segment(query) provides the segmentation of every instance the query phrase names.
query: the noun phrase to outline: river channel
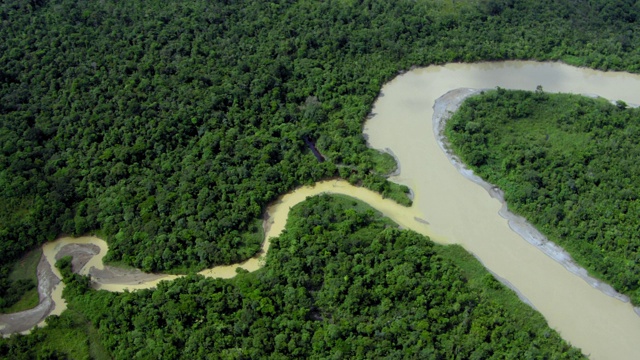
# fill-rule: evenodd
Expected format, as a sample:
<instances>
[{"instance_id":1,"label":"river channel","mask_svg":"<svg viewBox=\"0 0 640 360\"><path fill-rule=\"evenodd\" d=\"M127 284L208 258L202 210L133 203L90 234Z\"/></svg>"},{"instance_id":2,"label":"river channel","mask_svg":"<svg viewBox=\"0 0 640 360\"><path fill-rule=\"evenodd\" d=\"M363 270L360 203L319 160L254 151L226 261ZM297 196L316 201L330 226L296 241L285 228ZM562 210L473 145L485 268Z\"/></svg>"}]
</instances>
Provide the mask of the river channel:
<instances>
[{"instance_id":1,"label":"river channel","mask_svg":"<svg viewBox=\"0 0 640 360\"><path fill-rule=\"evenodd\" d=\"M365 124L364 131L371 146L378 149L391 149L401 164L401 174L391 180L409 185L415 193L414 206L430 224L430 230L437 241L459 244L479 258L488 269L514 286L547 320L550 326L559 331L562 337L581 349L593 359L637 359L640 353L640 320L630 304L605 294L581 277L567 270L564 265L544 253L540 248L526 241L510 227L509 222L501 215L502 203L456 168L440 147L432 123L434 101L446 93L457 88L502 88L533 90L540 84L546 92L562 92L597 95L612 100L622 100L630 104L640 103L640 76L624 73L601 72L559 64L514 61L510 62L470 64L453 64L416 69L396 78L385 85L372 111L372 117Z\"/></svg>"},{"instance_id":2,"label":"river channel","mask_svg":"<svg viewBox=\"0 0 640 360\"><path fill-rule=\"evenodd\" d=\"M343 181L333 180L321 182L312 187L304 187L285 195L268 209L269 218L265 226L266 239L262 253L268 251L269 237L278 235L284 227L290 207L310 196L325 192L346 194L365 201L405 228L411 228L443 244L459 244L479 258L490 271L517 290L520 295L543 314L551 327L593 359L636 359L640 353L640 318L629 303L608 294L607 287L585 276L584 271L574 266L569 258L542 244L507 213L502 203L482 186L469 180L470 174L450 159L440 146L432 121L434 101L455 88L504 88L534 90L539 84L548 92L566 92L598 95L613 100L622 100L630 104L640 103L640 77L632 74L601 72L559 64L514 61L510 62L469 64L453 64L416 69L399 76L384 86L364 127L364 133L372 147L386 151L391 150L401 165L401 172L391 180L410 186L415 195L413 208L405 208L368 190L354 187ZM148 279L98 282L95 287L113 291L153 287L159 280L170 280L176 276L157 276ZM203 271L202 275L227 278L234 276L237 266L253 272L261 266L263 258L258 256L238 265L219 267ZM103 268L101 258L106 251L106 243L96 238L88 238L83 241L97 245L101 253L82 269L83 274ZM75 240L66 238L45 245L44 253L51 264L60 249ZM57 288L54 292L55 313L59 313L65 306Z\"/></svg>"}]
</instances>

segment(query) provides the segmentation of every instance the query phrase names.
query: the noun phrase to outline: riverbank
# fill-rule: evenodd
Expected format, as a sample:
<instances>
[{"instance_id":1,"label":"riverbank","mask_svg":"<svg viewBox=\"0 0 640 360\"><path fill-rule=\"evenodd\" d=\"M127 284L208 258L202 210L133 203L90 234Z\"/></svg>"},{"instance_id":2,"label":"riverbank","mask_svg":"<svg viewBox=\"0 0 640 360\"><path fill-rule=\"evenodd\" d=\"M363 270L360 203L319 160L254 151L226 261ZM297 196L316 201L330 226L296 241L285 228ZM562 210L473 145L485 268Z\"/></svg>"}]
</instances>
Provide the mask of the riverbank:
<instances>
[{"instance_id":1,"label":"riverbank","mask_svg":"<svg viewBox=\"0 0 640 360\"><path fill-rule=\"evenodd\" d=\"M402 164L402 175L390 179L408 184L415 193L414 206L429 223L435 239L444 243L459 244L478 258L492 273L510 283L542 313L551 327L561 332L562 336L594 359L635 359L640 351L640 319L630 304L609 296L590 285L533 245L526 241L500 213L504 203L491 196L487 190L463 176L439 145L433 127L433 113L436 100L453 89L464 88L479 89L496 87L534 91L539 84L546 92L593 93L610 100L638 103L637 95L640 91L640 76L626 73L601 72L573 67L558 63L542 63L530 61L508 61L499 63L452 64L416 69L395 78L382 87L382 95L374 105L373 116L365 122L364 129L369 145L381 151L390 147Z\"/></svg>"},{"instance_id":2,"label":"riverbank","mask_svg":"<svg viewBox=\"0 0 640 360\"><path fill-rule=\"evenodd\" d=\"M55 261L67 256L72 256L72 269L74 273L91 276L94 289L101 289L112 284L134 286L138 284L144 284L164 277L167 275L149 274L133 268L129 269L120 268L103 264L102 259L106 252L107 246L104 241L96 237L87 237L75 238L65 237L43 245L43 254L38 264L37 270L39 303L34 308L19 312L0 315L0 333L4 338L14 333L28 334L30 330L36 326L44 326L46 318L51 315L59 315L66 307L66 303L62 297L63 284L61 282L61 276L55 266Z\"/></svg>"},{"instance_id":3,"label":"riverbank","mask_svg":"<svg viewBox=\"0 0 640 360\"><path fill-rule=\"evenodd\" d=\"M0 315L0 333L4 338L14 333L28 333L28 331L41 322L55 310L56 304L53 298L54 289L60 284L60 280L53 272L50 265L45 256L42 256L38 264L37 268L39 303L34 308L19 312Z\"/></svg>"},{"instance_id":4,"label":"riverbank","mask_svg":"<svg viewBox=\"0 0 640 360\"><path fill-rule=\"evenodd\" d=\"M619 293L608 284L590 276L587 270L577 264L568 252L561 247L549 240L524 218L509 211L508 206L504 198L504 193L496 186L485 181L468 168L451 149L444 134L446 123L455 112L467 98L482 93L485 89L458 88L449 92L435 100L433 118L433 130L436 135L439 146L459 172L466 178L482 187L494 198L501 202L502 206L499 212L500 216L507 220L511 229L532 245L554 260L562 265L570 272L576 275L593 287L612 297L625 302L630 302L629 297ZM640 308L634 307L635 312L640 316ZM518 293L520 292L507 282L502 282L514 289Z\"/></svg>"},{"instance_id":5,"label":"riverbank","mask_svg":"<svg viewBox=\"0 0 640 360\"><path fill-rule=\"evenodd\" d=\"M474 255L496 276L510 283L521 292L562 336L594 359L636 359L640 349L640 319L629 304L607 295L587 283L516 233L512 224L499 214L504 204L490 196L486 189L462 176L437 143L437 137L433 132L433 106L437 98L455 88L504 88L533 90L540 84L549 92L597 93L608 99L619 99L629 103L637 103L636 94L640 94L640 76L624 73L608 73L576 68L557 63L540 63L528 61L512 61L499 63L455 64L417 69L398 77L385 85L374 107L376 113L364 123L364 132L371 147L382 150L390 147L402 166L402 172L390 180L408 185L415 193L414 205L410 208L403 207L368 190L354 187L343 181L327 181L316 184L315 188L303 187L280 198L272 214L274 223L271 230L284 227L289 207L309 196L324 192L345 194L369 203L404 228L410 228L444 244L458 244ZM248 266L260 266L261 259L252 259ZM232 266L224 270L233 275L236 269Z\"/></svg>"},{"instance_id":6,"label":"riverbank","mask_svg":"<svg viewBox=\"0 0 640 360\"><path fill-rule=\"evenodd\" d=\"M66 303L61 297L64 284L60 282L61 275L54 266L56 261L67 255L75 256L72 265L74 272L92 277L92 288L117 292L154 288L160 281L177 279L181 275L149 274L136 269L118 268L103 264L103 258L109 248L105 241L91 235L79 238L65 237L43 245L43 255L39 268L39 288L42 287L40 304L36 308L22 312L0 316L0 333L5 337L17 332L26 333L35 326L44 326L46 317L52 314L60 314L66 307ZM241 263L213 267L199 272L200 275L213 278L231 278L235 276L238 268L251 272L262 268L265 263L265 256L269 250L271 238L277 236L284 230L290 209L308 197L326 193L347 195L367 203L402 227L412 229L424 235L429 235L428 224L413 208L407 208L368 189L354 186L343 180L334 180L320 181L313 186L304 186L282 196L268 207L263 219L263 226L265 237L260 251L253 257Z\"/></svg>"}]
</instances>

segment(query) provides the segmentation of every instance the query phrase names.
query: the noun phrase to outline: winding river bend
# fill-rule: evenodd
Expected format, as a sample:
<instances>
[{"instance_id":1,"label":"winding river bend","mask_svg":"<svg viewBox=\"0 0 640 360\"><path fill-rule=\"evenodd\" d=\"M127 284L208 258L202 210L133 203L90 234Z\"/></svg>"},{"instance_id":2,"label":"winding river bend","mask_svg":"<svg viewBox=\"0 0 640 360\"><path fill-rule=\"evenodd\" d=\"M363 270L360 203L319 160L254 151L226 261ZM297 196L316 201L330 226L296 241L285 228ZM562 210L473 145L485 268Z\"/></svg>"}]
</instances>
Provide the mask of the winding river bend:
<instances>
[{"instance_id":1,"label":"winding river bend","mask_svg":"<svg viewBox=\"0 0 640 360\"><path fill-rule=\"evenodd\" d=\"M622 100L631 104L640 102L640 76L623 73L605 73L554 63L515 62L455 64L417 69L404 74L385 85L372 111L373 115L365 124L364 131L371 146L383 150L391 149L402 166L402 172L391 180L408 185L415 193L413 208L404 208L368 190L354 187L345 182L333 180L321 182L312 187L304 187L284 196L268 209L269 217L263 251L268 251L270 236L279 234L285 224L289 208L309 196L325 192L346 194L365 201L404 227L413 229L439 242L460 244L479 258L489 270L511 285L538 310L563 337L593 359L635 359L640 353L640 319L625 298L611 293L607 286L587 277L582 269L575 266L567 256L548 244L519 220L509 215L501 202L484 187L468 179L473 176L442 151L432 121L435 100L456 88L490 88L497 87L533 90L539 85L549 92L593 93L612 100ZM106 244L97 238L85 238L85 242L97 245L100 251L83 269L83 273L98 271L92 274L99 288L115 291L153 287L159 280L169 280L175 276L157 276L136 281L115 279L100 282L101 257L106 251ZM233 276L238 266L250 271L260 268L262 260L257 257L241 264L205 270L202 275L227 278ZM46 245L43 251L50 263L58 251L75 240L66 238ZM60 312L65 305L58 297L55 312Z\"/></svg>"},{"instance_id":2,"label":"winding river bend","mask_svg":"<svg viewBox=\"0 0 640 360\"><path fill-rule=\"evenodd\" d=\"M577 275L564 268L568 261L559 262L544 253L541 248L526 241L510 227L509 223L500 213L504 205L481 186L469 180L468 172L459 170L440 147L432 123L434 101L446 93L457 88L492 88L499 86L504 88L534 90L539 84L548 92L561 92L595 94L611 100L622 100L630 104L640 103L640 76L626 73L601 72L554 63L515 62L468 64L453 64L417 69L398 77L385 85L372 111L374 115L365 125L364 131L372 147L380 149L390 148L402 165L402 173L392 180L409 185L415 192L414 205L429 223L435 239L448 243L458 243L478 257L488 269L514 286L547 320L562 336L593 359L637 359L640 353L640 320L630 304L608 295L591 285L593 281Z\"/></svg>"}]
</instances>

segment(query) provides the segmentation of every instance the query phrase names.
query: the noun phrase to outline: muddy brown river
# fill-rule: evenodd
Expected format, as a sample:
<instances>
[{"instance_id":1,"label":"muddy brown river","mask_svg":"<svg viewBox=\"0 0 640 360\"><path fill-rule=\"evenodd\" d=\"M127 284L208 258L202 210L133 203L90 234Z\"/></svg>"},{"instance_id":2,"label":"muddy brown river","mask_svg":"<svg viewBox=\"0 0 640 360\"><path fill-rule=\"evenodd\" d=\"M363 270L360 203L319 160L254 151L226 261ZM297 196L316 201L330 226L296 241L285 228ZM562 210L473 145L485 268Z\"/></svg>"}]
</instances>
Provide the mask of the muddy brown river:
<instances>
[{"instance_id":1,"label":"muddy brown river","mask_svg":"<svg viewBox=\"0 0 640 360\"><path fill-rule=\"evenodd\" d=\"M611 100L622 100L630 104L640 103L640 77L632 74L601 72L554 63L515 62L456 64L416 69L399 76L384 86L364 127L364 132L371 146L383 150L392 150L401 165L401 173L391 179L409 186L415 192L414 205L411 209L400 206L368 190L354 187L343 181L323 181L312 187L304 187L284 196L268 209L269 223L263 254L269 249L269 236L276 236L284 227L290 207L310 196L325 192L346 194L367 202L401 225L432 237L437 242L447 244L457 243L478 257L489 270L512 287L544 316L552 327L571 343L593 359L637 359L640 352L640 318L624 297L614 293L608 286L588 277L562 250L549 243L520 219L508 213L500 200L490 194L491 185L481 183L442 150L432 121L434 101L455 88L503 88L534 90L539 84L548 92L567 92L599 95ZM148 279L98 282L95 287L113 291L153 287L161 280L171 280L176 276L155 276ZM241 264L204 270L202 275L227 278L234 276L237 266L253 272L263 264L263 258L258 256ZM101 251L82 269L83 274L102 267L102 257L106 251L106 244L100 239L89 237L82 241L100 246ZM54 259L57 251L74 239L65 238L44 246L44 252L48 259ZM446 114L445 107L459 99L467 90L462 90L439 100L438 109ZM66 307L58 295L60 286L54 290L55 314Z\"/></svg>"},{"instance_id":2,"label":"muddy brown river","mask_svg":"<svg viewBox=\"0 0 640 360\"><path fill-rule=\"evenodd\" d=\"M409 185L415 192L414 206L429 223L435 238L446 243L458 243L478 257L488 269L514 286L547 320L566 339L593 359L638 359L640 352L640 319L630 304L605 294L600 288L606 287L567 269L568 262L565 256L552 252L545 253L543 247L534 245L513 230L508 221L501 214L502 204L480 185L469 180L470 173L459 170L440 148L432 123L434 101L446 93L456 88L502 88L533 90L540 84L546 92L563 92L598 95L611 100L622 100L630 104L640 103L640 77L632 74L603 72L577 68L557 63L513 62L469 64L453 64L417 69L398 77L385 85L372 111L374 115L365 125L364 131L371 146L378 149L390 148L401 164L401 174L391 180Z\"/></svg>"}]
</instances>

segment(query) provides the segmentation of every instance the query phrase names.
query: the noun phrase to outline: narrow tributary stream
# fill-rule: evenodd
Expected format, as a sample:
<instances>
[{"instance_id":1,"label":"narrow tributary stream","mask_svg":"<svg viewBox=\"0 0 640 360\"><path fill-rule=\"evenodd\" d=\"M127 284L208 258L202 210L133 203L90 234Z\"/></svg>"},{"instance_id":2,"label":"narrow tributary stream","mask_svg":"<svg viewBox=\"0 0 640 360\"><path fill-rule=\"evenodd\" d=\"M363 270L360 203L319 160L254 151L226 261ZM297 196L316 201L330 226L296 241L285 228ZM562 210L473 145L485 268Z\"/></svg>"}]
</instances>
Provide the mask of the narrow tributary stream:
<instances>
[{"instance_id":1,"label":"narrow tributary stream","mask_svg":"<svg viewBox=\"0 0 640 360\"><path fill-rule=\"evenodd\" d=\"M368 190L351 186L347 182L334 180L321 182L312 187L304 187L284 196L268 209L267 238L278 235L284 227L290 207L310 196L324 192L346 194L367 202L402 226L430 236L439 243L459 243L479 258L489 270L511 285L538 310L562 336L593 359L636 359L640 351L640 320L629 303L622 301L620 296L611 296L608 287L588 277L561 252L507 213L503 204L478 183L469 180L471 174L462 167L457 166L440 147L432 122L434 101L451 90L459 88L490 88L497 87L533 90L540 84L548 92L593 93L612 100L622 100L631 104L640 102L634 95L640 93L640 76L623 73L609 73L577 68L555 63L514 62L475 64L454 64L417 69L404 74L385 85L372 111L372 117L365 123L364 132L371 146L378 149L391 149L403 167L401 173L391 179L411 187L415 195L413 208L404 208ZM115 291L153 287L161 280L170 280L176 276L127 277L125 282L117 279L100 282L101 257L106 251L106 243L96 238L84 238L86 242L98 245L101 250L83 269L83 273L93 272L97 288ZM203 271L202 275L227 278L234 276L237 266L253 272L261 266L262 258L257 257L237 265L218 267ZM55 253L74 239L65 238L44 246L44 252L51 263L55 257ZM58 287L54 292L55 313L59 313L65 306ZM445 106L447 101L455 101L455 95L440 100L439 106ZM268 251L268 239L262 252Z\"/></svg>"}]
</instances>

